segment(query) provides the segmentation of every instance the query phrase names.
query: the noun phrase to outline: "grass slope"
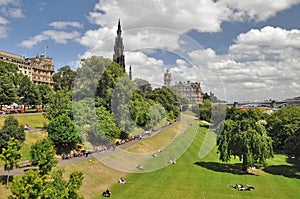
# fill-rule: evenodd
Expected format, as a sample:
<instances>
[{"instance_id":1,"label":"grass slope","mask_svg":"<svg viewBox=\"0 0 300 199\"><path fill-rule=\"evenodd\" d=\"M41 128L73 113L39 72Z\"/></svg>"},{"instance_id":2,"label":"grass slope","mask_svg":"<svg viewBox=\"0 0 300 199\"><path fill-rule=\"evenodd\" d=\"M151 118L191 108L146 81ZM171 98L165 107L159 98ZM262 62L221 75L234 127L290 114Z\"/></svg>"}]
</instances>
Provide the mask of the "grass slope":
<instances>
[{"instance_id":1,"label":"grass slope","mask_svg":"<svg viewBox=\"0 0 300 199\"><path fill-rule=\"evenodd\" d=\"M297 169L286 162L285 156L275 156L275 158L269 161L269 167L264 170L258 170L253 174L242 174L240 171L240 162L236 160L229 163L221 163L218 159L216 152L216 148L203 159L198 158L199 151L205 135L197 135L193 143L186 153L174 164L155 172L139 174L131 174L127 176L128 183L123 185L115 184L111 189L113 194L112 198L202 198L290 198L298 198L300 194L300 176L298 173L293 173L290 175L286 175L286 171L294 168L295 172L299 171L299 166ZM256 191L238 191L227 186L233 184L240 183L244 185L249 184L255 187ZM287 169L280 171L282 167Z\"/></svg>"},{"instance_id":2,"label":"grass slope","mask_svg":"<svg viewBox=\"0 0 300 199\"><path fill-rule=\"evenodd\" d=\"M19 124L19 125L23 125L28 124L31 128L32 129L37 128L41 128L45 126L48 122L48 120L42 115L44 114L21 114L17 115L13 115L13 117L14 117L18 120ZM7 115L3 116L0 116L0 129L4 124L5 118L6 118L9 116Z\"/></svg>"}]
</instances>

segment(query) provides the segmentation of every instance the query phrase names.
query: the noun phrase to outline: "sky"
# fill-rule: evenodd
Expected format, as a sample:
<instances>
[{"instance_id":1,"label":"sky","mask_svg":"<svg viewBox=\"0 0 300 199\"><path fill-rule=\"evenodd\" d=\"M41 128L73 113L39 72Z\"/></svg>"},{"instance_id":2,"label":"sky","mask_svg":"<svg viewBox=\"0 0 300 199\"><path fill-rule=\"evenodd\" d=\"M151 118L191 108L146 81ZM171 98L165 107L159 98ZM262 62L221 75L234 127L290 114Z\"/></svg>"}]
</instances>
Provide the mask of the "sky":
<instances>
[{"instance_id":1,"label":"sky","mask_svg":"<svg viewBox=\"0 0 300 199\"><path fill-rule=\"evenodd\" d=\"M76 70L80 65L80 60L95 55L112 59L113 55L114 38L116 34L118 20L121 19L122 34L125 50L126 70L131 65L133 73L133 78L141 78L147 80L155 87L163 85L163 75L168 68L172 75L172 84L178 81L200 82L204 92L213 92L219 99L223 99L229 102L240 101L250 101L279 100L299 96L300 84L300 0L254 0L250 1L232 0L97 0L0 0L0 50L29 57L44 54L52 58L56 70L67 65Z\"/></svg>"}]
</instances>

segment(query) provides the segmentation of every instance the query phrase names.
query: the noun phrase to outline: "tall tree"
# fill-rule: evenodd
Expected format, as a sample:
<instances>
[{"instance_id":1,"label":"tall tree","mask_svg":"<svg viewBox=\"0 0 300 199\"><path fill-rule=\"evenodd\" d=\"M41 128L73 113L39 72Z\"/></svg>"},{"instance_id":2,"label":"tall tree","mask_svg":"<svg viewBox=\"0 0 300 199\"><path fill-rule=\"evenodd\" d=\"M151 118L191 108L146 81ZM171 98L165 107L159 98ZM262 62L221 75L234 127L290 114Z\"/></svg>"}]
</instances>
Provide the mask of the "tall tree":
<instances>
[{"instance_id":1,"label":"tall tree","mask_svg":"<svg viewBox=\"0 0 300 199\"><path fill-rule=\"evenodd\" d=\"M294 134L299 127L300 125L300 107L294 106L287 106L289 107L284 107L281 109L272 113L270 117L267 120L267 126L266 124L268 135L272 138L274 142L273 143L274 150L277 152L283 152L285 143L290 136L294 135Z\"/></svg>"},{"instance_id":2,"label":"tall tree","mask_svg":"<svg viewBox=\"0 0 300 199\"><path fill-rule=\"evenodd\" d=\"M134 82L137 86L137 90L143 95L147 94L148 92L152 91L152 87L150 83L146 80L138 78L137 77L134 81Z\"/></svg>"},{"instance_id":3,"label":"tall tree","mask_svg":"<svg viewBox=\"0 0 300 199\"><path fill-rule=\"evenodd\" d=\"M58 117L59 116L64 114L70 116L68 117L72 118L72 106L71 95L71 91L62 89L57 91L51 95L50 101L47 106L46 108L46 112L45 117L49 120L51 120Z\"/></svg>"},{"instance_id":4,"label":"tall tree","mask_svg":"<svg viewBox=\"0 0 300 199\"><path fill-rule=\"evenodd\" d=\"M46 175L41 176L38 171L29 170L29 171L22 175L15 177L11 186L11 190L12 194L9 198L17 199L24 198L48 198L71 199L79 199L83 198L78 192L82 184L83 176L82 172L72 172L68 181L63 178L63 170L57 170L53 171Z\"/></svg>"},{"instance_id":5,"label":"tall tree","mask_svg":"<svg viewBox=\"0 0 300 199\"><path fill-rule=\"evenodd\" d=\"M54 87L55 90L63 89L72 90L72 89L74 85L74 81L76 77L77 73L76 71L71 70L70 66L65 66L61 68L53 75Z\"/></svg>"},{"instance_id":6,"label":"tall tree","mask_svg":"<svg viewBox=\"0 0 300 199\"><path fill-rule=\"evenodd\" d=\"M5 169L6 170L8 171L7 180L6 186L8 186L9 179L10 175L10 170L12 170L17 161L21 158L21 156L20 149L21 145L19 141L13 138L10 138L9 142L8 140L8 144L7 148L3 148L2 150L2 154L0 154L0 159L4 159Z\"/></svg>"},{"instance_id":7,"label":"tall tree","mask_svg":"<svg viewBox=\"0 0 300 199\"><path fill-rule=\"evenodd\" d=\"M103 106L107 108L109 111L111 108L111 100L114 88L116 84L120 79L124 74L125 76L125 70L119 66L119 64L112 62L104 71L98 83L98 86L96 90L96 94L98 105L99 106Z\"/></svg>"},{"instance_id":8,"label":"tall tree","mask_svg":"<svg viewBox=\"0 0 300 199\"><path fill-rule=\"evenodd\" d=\"M56 149L58 154L64 153L68 153L71 150L75 148L80 141L79 135L75 126L74 122L66 115L60 115L50 121L47 127L49 140L50 139L52 141Z\"/></svg>"},{"instance_id":9,"label":"tall tree","mask_svg":"<svg viewBox=\"0 0 300 199\"><path fill-rule=\"evenodd\" d=\"M40 96L40 95L37 88L30 80L28 76L22 75L20 78L20 83L19 81L18 87L17 94L20 100L18 101L22 104L37 105L41 103Z\"/></svg>"},{"instance_id":10,"label":"tall tree","mask_svg":"<svg viewBox=\"0 0 300 199\"><path fill-rule=\"evenodd\" d=\"M264 128L259 122L254 120L250 118L236 121L231 120L227 120L223 123L220 134L217 140L218 150L219 155L220 153L220 161L230 161L231 158L237 156L242 162L242 170L246 171L249 166L254 165L260 166L262 165L266 165L266 159L273 156L272 141L270 137L268 137Z\"/></svg>"},{"instance_id":11,"label":"tall tree","mask_svg":"<svg viewBox=\"0 0 300 199\"><path fill-rule=\"evenodd\" d=\"M7 63L2 61L0 61L0 108L2 108L2 105L9 105L15 102L16 102L17 89L16 84L18 81L17 79L19 78L18 69L14 64Z\"/></svg>"},{"instance_id":12,"label":"tall tree","mask_svg":"<svg viewBox=\"0 0 300 199\"><path fill-rule=\"evenodd\" d=\"M47 84L41 84L37 85L37 88L40 95L41 102L43 106L43 109L49 102L50 104L52 93L53 95L53 91L51 87Z\"/></svg>"},{"instance_id":13,"label":"tall tree","mask_svg":"<svg viewBox=\"0 0 300 199\"><path fill-rule=\"evenodd\" d=\"M299 159L300 157L300 128L298 128L293 135L292 135L288 138L287 139L284 144L284 152L289 156L293 156L297 158L295 159Z\"/></svg>"},{"instance_id":14,"label":"tall tree","mask_svg":"<svg viewBox=\"0 0 300 199\"><path fill-rule=\"evenodd\" d=\"M41 175L44 175L50 172L52 168L52 167L56 165L57 161L55 158L56 151L55 150L51 141L47 139L42 139L44 140L39 141L33 145L31 147L30 153L32 165L37 166L39 167L39 171Z\"/></svg>"},{"instance_id":15,"label":"tall tree","mask_svg":"<svg viewBox=\"0 0 300 199\"><path fill-rule=\"evenodd\" d=\"M22 144L25 139L24 125L19 126L18 120L12 116L10 116L6 118L4 122L4 125L0 131L0 155L2 151L2 148L7 148L8 142L10 138L13 138L19 140Z\"/></svg>"},{"instance_id":16,"label":"tall tree","mask_svg":"<svg viewBox=\"0 0 300 199\"><path fill-rule=\"evenodd\" d=\"M162 105L165 109L167 113L167 116L169 121L173 121L178 117L180 113L180 109L179 106L180 104L176 96L169 88L164 87L162 88L157 88L147 94L145 98L150 99Z\"/></svg>"}]
</instances>

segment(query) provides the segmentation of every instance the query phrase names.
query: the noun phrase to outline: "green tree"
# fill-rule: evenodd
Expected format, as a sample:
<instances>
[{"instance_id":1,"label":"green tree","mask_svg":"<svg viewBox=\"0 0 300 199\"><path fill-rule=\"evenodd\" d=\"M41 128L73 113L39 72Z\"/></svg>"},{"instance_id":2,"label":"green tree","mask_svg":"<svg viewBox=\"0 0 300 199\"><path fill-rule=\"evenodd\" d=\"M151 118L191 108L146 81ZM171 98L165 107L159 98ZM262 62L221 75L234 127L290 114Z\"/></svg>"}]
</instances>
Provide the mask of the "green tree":
<instances>
[{"instance_id":1,"label":"green tree","mask_svg":"<svg viewBox=\"0 0 300 199\"><path fill-rule=\"evenodd\" d=\"M197 117L202 120L209 121L207 122L212 122L212 118L211 120L212 114L212 107L213 105L211 101L207 99L203 100L203 103L199 105L199 111L197 113Z\"/></svg>"},{"instance_id":2,"label":"green tree","mask_svg":"<svg viewBox=\"0 0 300 199\"><path fill-rule=\"evenodd\" d=\"M271 114L269 118L267 118L267 124L266 126L268 134L273 140L273 146L275 151L278 152L283 152L285 143L290 136L293 136L297 129L299 128L300 124L300 107L294 106L288 106L286 107L281 108L283 109L278 110Z\"/></svg>"},{"instance_id":3,"label":"green tree","mask_svg":"<svg viewBox=\"0 0 300 199\"><path fill-rule=\"evenodd\" d=\"M74 86L74 82L78 72L71 70L70 66L65 66L61 68L53 75L54 87L55 90L63 89L72 90L73 86Z\"/></svg>"},{"instance_id":4,"label":"green tree","mask_svg":"<svg viewBox=\"0 0 300 199\"><path fill-rule=\"evenodd\" d=\"M10 116L6 118L4 122L4 125L0 131L0 155L2 152L2 148L7 148L7 144L10 138L13 138L21 142L22 144L25 139L24 125L19 126L18 121L17 119L12 116Z\"/></svg>"},{"instance_id":5,"label":"green tree","mask_svg":"<svg viewBox=\"0 0 300 199\"><path fill-rule=\"evenodd\" d=\"M53 95L53 91L51 87L47 84L40 84L36 86L40 95L41 102L43 107L43 109L45 109L45 105L47 105L51 100L51 96Z\"/></svg>"},{"instance_id":6,"label":"green tree","mask_svg":"<svg viewBox=\"0 0 300 199\"><path fill-rule=\"evenodd\" d=\"M36 86L30 80L28 76L22 75L20 77L20 81L18 85L18 87L17 94L20 100L18 101L22 104L37 105L41 103L40 96L40 95Z\"/></svg>"},{"instance_id":7,"label":"green tree","mask_svg":"<svg viewBox=\"0 0 300 199\"><path fill-rule=\"evenodd\" d=\"M16 102L17 93L17 89L16 84L18 81L17 79L19 78L18 69L16 65L0 61L0 108L2 108L2 105L8 105L13 103Z\"/></svg>"},{"instance_id":8,"label":"green tree","mask_svg":"<svg viewBox=\"0 0 300 199\"><path fill-rule=\"evenodd\" d=\"M288 156L293 157L293 156L297 158L295 159L299 159L300 157L300 128L298 128L293 135L290 136L285 142L284 147L284 151Z\"/></svg>"},{"instance_id":9,"label":"green tree","mask_svg":"<svg viewBox=\"0 0 300 199\"><path fill-rule=\"evenodd\" d=\"M39 167L39 171L41 175L44 175L50 172L52 168L52 167L56 165L57 161L55 158L56 151L55 150L51 141L47 139L42 139L44 140L39 141L33 145L31 147L30 153L32 165L37 166Z\"/></svg>"},{"instance_id":10,"label":"green tree","mask_svg":"<svg viewBox=\"0 0 300 199\"><path fill-rule=\"evenodd\" d=\"M107 108L109 111L111 108L111 100L114 88L116 84L120 79L121 77L125 75L125 70L118 65L117 63L113 62L104 70L104 71L98 83L98 86L96 90L97 104L97 106L103 106Z\"/></svg>"},{"instance_id":11,"label":"green tree","mask_svg":"<svg viewBox=\"0 0 300 199\"><path fill-rule=\"evenodd\" d=\"M8 186L9 179L10 175L10 170L12 170L17 161L21 158L21 156L20 149L21 145L19 141L13 138L10 138L9 142L8 140L8 144L7 148L3 148L2 150L2 154L0 154L0 158L4 160L5 167L5 171L6 169L8 171L7 180L6 186Z\"/></svg>"},{"instance_id":12,"label":"green tree","mask_svg":"<svg viewBox=\"0 0 300 199\"><path fill-rule=\"evenodd\" d=\"M249 166L254 165L259 166L266 165L266 159L273 156L272 141L270 137L268 137L264 128L259 122L249 118L250 119L236 120L238 121L228 120L225 121L222 126L219 130L220 134L217 140L218 150L219 155L220 153L220 161L230 161L232 156L237 157L242 161L242 170L246 171Z\"/></svg>"},{"instance_id":13,"label":"green tree","mask_svg":"<svg viewBox=\"0 0 300 199\"><path fill-rule=\"evenodd\" d=\"M104 69L108 67L112 62L110 59L105 58L96 56L92 56L91 58L81 60L81 67L78 67L77 72L76 70L77 74L74 84L73 92L72 93L73 101L79 101L86 98L95 98L95 95L96 89L103 73Z\"/></svg>"},{"instance_id":14,"label":"green tree","mask_svg":"<svg viewBox=\"0 0 300 199\"><path fill-rule=\"evenodd\" d=\"M58 154L65 153L66 153L75 148L80 141L79 135L75 126L74 122L66 115L60 115L50 121L47 127L49 140L50 139L52 141L56 149Z\"/></svg>"},{"instance_id":15,"label":"green tree","mask_svg":"<svg viewBox=\"0 0 300 199\"><path fill-rule=\"evenodd\" d=\"M167 118L169 121L173 121L178 117L180 113L179 102L176 96L169 88L164 87L162 88L157 88L147 94L145 98L150 99L162 105L165 109L167 114Z\"/></svg>"},{"instance_id":16,"label":"green tree","mask_svg":"<svg viewBox=\"0 0 300 199\"><path fill-rule=\"evenodd\" d=\"M59 116L64 114L70 116L68 117L72 118L72 110L71 91L66 90L62 89L63 90L59 90L52 94L50 101L47 106L46 109L45 117L49 120L51 120L58 117Z\"/></svg>"},{"instance_id":17,"label":"green tree","mask_svg":"<svg viewBox=\"0 0 300 199\"><path fill-rule=\"evenodd\" d=\"M83 176L82 172L73 172L71 173L68 181L63 178L63 170L57 170L53 171L46 175L41 176L38 171L29 170L29 171L22 175L15 177L11 186L12 195L8 197L12 199L23 198L40 198L44 199L48 198L71 199L79 199L84 198L77 192L82 184Z\"/></svg>"},{"instance_id":18,"label":"green tree","mask_svg":"<svg viewBox=\"0 0 300 199\"><path fill-rule=\"evenodd\" d=\"M25 175L16 176L13 181L11 186L10 186L12 194L9 198L18 199L24 198L22 199L37 198L43 198L40 196L42 196L41 192L42 192L44 186L42 177L40 176L39 175L38 171L29 170L29 171L24 174Z\"/></svg>"},{"instance_id":19,"label":"green tree","mask_svg":"<svg viewBox=\"0 0 300 199\"><path fill-rule=\"evenodd\" d=\"M147 93L151 91L152 91L152 87L150 83L146 80L140 79L141 78L136 78L134 81L135 85L136 83L137 89L142 95L148 94Z\"/></svg>"},{"instance_id":20,"label":"green tree","mask_svg":"<svg viewBox=\"0 0 300 199\"><path fill-rule=\"evenodd\" d=\"M100 134L95 136L100 138L103 134L104 135L111 141L112 141L116 138L119 138L121 133L121 132L120 128L116 125L113 115L104 107L101 106L96 109L96 112L101 130L102 131L95 132L93 133L98 133Z\"/></svg>"}]
</instances>

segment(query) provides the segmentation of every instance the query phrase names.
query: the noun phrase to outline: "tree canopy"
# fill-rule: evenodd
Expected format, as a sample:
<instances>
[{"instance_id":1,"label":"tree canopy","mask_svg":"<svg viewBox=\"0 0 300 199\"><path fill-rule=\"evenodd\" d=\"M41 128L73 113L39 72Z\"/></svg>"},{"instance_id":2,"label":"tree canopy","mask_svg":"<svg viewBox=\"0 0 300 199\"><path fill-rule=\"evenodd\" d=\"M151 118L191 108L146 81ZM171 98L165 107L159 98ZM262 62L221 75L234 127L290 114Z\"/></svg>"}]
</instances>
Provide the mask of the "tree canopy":
<instances>
[{"instance_id":1,"label":"tree canopy","mask_svg":"<svg viewBox=\"0 0 300 199\"><path fill-rule=\"evenodd\" d=\"M2 151L2 148L6 148L7 146L7 144L10 138L13 138L21 142L22 144L25 139L24 125L19 126L18 120L12 116L10 116L6 118L4 122L4 125L0 131L0 155Z\"/></svg>"},{"instance_id":2,"label":"tree canopy","mask_svg":"<svg viewBox=\"0 0 300 199\"><path fill-rule=\"evenodd\" d=\"M219 155L220 153L220 161L230 161L231 158L237 156L242 162L242 169L245 170L250 166L260 166L266 164L266 159L273 156L272 141L270 137L268 137L264 127L260 122L250 118L249 119L235 120L226 120L220 128L220 133L217 140L218 150Z\"/></svg>"},{"instance_id":3,"label":"tree canopy","mask_svg":"<svg viewBox=\"0 0 300 199\"><path fill-rule=\"evenodd\" d=\"M58 116L50 121L47 127L49 140L50 139L52 141L56 149L58 154L64 153L68 153L71 150L75 148L80 141L79 135L76 128L74 123L67 115L63 114Z\"/></svg>"},{"instance_id":4,"label":"tree canopy","mask_svg":"<svg viewBox=\"0 0 300 199\"><path fill-rule=\"evenodd\" d=\"M63 67L62 67L53 75L54 87L55 90L63 89L72 90L77 73L76 71L71 70L70 66L65 66Z\"/></svg>"}]
</instances>

